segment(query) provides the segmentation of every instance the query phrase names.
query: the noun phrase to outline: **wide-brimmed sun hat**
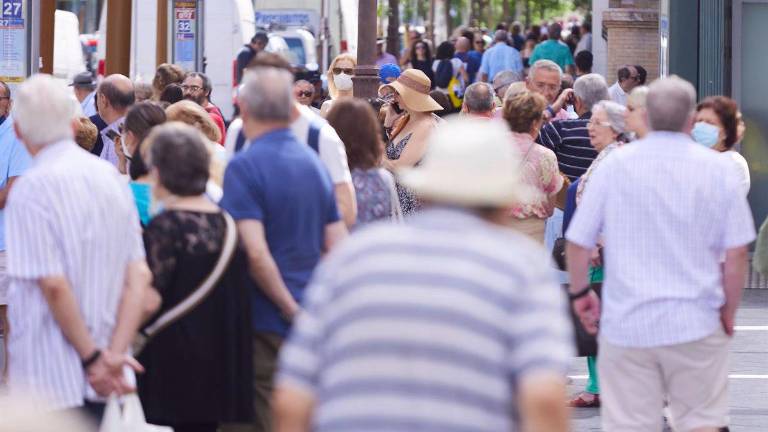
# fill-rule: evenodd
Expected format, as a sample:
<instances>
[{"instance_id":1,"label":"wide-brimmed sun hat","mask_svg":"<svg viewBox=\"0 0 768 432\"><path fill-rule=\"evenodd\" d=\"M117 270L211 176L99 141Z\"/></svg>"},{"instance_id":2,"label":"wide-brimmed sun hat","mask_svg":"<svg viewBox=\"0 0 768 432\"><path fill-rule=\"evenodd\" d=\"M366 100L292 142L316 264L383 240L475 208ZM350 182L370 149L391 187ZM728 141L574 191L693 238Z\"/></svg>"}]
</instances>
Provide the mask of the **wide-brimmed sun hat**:
<instances>
[{"instance_id":1,"label":"wide-brimmed sun hat","mask_svg":"<svg viewBox=\"0 0 768 432\"><path fill-rule=\"evenodd\" d=\"M421 164L416 167L403 168L398 171L400 182L421 197L434 202L472 207L486 206L503 208L516 203L528 202L533 193L532 189L524 183L521 177L522 164L519 153L512 144L509 132L503 123L474 118L453 116L436 128L429 138L427 152Z\"/></svg>"},{"instance_id":2,"label":"wide-brimmed sun hat","mask_svg":"<svg viewBox=\"0 0 768 432\"><path fill-rule=\"evenodd\" d=\"M429 95L431 88L431 81L423 72L417 69L407 69L401 73L397 80L382 87L383 88L389 87L395 90L401 97L408 110L419 112L443 111L443 107L435 101Z\"/></svg>"}]
</instances>

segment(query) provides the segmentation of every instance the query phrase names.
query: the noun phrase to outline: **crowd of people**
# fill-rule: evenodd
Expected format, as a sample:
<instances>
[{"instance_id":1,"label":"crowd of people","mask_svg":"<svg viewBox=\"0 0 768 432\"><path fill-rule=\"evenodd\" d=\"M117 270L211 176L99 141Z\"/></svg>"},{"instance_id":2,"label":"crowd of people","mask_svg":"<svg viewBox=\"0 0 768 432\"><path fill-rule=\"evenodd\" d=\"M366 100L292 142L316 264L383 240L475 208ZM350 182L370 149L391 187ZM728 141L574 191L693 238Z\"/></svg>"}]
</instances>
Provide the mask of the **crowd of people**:
<instances>
[{"instance_id":1,"label":"crowd of people","mask_svg":"<svg viewBox=\"0 0 768 432\"><path fill-rule=\"evenodd\" d=\"M259 32L238 56L237 117L228 124L211 100L211 84L205 74L163 63L149 86L120 75L75 77L72 91L49 75L33 75L14 92L0 81L0 218L0 299L7 354L3 376L11 396L29 394L43 401L47 410L83 414L96 425L104 415L106 396L138 392L148 422L172 427L176 432L421 430L566 432L569 406L600 408L605 431L659 431L665 418L678 431L716 432L728 430L728 352L755 226L745 197L750 185L748 165L737 150L745 129L736 103L723 95L697 102L693 85L677 77L661 78L645 87L646 70L631 64L618 69L613 87L591 69L589 24L571 28L565 41L560 23L544 29L499 26L490 40L468 28L435 47L415 33L399 61L380 47L382 85L375 101L353 98L356 57L345 53L334 59L327 72L330 98L318 104L314 83L295 77L287 60L265 51L265 35ZM587 357L589 380L583 393L567 397L565 375L575 355Z\"/></svg>"}]
</instances>

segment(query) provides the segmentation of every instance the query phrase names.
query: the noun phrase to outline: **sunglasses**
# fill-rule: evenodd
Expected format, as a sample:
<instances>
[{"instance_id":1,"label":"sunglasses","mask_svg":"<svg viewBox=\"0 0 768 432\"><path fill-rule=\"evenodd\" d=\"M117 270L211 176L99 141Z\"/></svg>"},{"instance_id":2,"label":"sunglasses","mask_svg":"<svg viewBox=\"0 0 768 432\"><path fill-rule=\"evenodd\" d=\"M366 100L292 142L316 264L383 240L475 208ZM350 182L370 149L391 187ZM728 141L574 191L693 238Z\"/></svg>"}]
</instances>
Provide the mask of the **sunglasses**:
<instances>
[{"instance_id":1,"label":"sunglasses","mask_svg":"<svg viewBox=\"0 0 768 432\"><path fill-rule=\"evenodd\" d=\"M301 91L297 92L297 94L298 97L311 97L313 94L313 92L311 91Z\"/></svg>"},{"instance_id":2,"label":"sunglasses","mask_svg":"<svg viewBox=\"0 0 768 432\"><path fill-rule=\"evenodd\" d=\"M349 75L354 75L354 69L352 68L340 68L336 67L332 69L332 71L334 75L338 75L342 73Z\"/></svg>"}]
</instances>

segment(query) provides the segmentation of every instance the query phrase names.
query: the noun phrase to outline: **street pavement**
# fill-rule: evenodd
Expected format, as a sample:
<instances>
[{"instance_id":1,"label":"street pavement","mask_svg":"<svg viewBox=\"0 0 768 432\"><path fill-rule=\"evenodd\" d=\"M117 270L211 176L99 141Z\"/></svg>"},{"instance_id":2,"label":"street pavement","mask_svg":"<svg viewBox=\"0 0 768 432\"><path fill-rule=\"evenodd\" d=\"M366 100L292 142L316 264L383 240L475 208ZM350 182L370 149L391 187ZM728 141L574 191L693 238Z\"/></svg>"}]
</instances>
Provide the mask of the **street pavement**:
<instances>
[{"instance_id":1,"label":"street pavement","mask_svg":"<svg viewBox=\"0 0 768 432\"><path fill-rule=\"evenodd\" d=\"M737 316L737 331L731 347L730 376L730 411L731 419L730 428L731 432L768 432L768 289L751 289L744 291L744 298ZM601 431L599 409L589 409L584 408L572 410L572 432L584 432ZM574 395L583 390L586 380L586 359L578 358L573 361L569 374L574 379L568 387L569 395Z\"/></svg>"}]
</instances>

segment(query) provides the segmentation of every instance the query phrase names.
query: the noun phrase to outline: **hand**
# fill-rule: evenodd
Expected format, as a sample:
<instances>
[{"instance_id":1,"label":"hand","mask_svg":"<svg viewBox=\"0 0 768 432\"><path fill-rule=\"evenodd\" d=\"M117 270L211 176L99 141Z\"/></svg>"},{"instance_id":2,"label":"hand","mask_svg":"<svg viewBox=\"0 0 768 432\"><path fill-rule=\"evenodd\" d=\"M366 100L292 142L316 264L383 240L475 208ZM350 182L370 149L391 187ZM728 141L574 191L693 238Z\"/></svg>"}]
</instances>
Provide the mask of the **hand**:
<instances>
[{"instance_id":1,"label":"hand","mask_svg":"<svg viewBox=\"0 0 768 432\"><path fill-rule=\"evenodd\" d=\"M590 265L593 267L598 267L602 266L602 261L599 247L595 247L591 252L590 261Z\"/></svg>"},{"instance_id":2,"label":"hand","mask_svg":"<svg viewBox=\"0 0 768 432\"><path fill-rule=\"evenodd\" d=\"M573 89L564 89L553 105L551 106L554 111L557 112L564 108L568 103L569 100L574 93Z\"/></svg>"},{"instance_id":3,"label":"hand","mask_svg":"<svg viewBox=\"0 0 768 432\"><path fill-rule=\"evenodd\" d=\"M115 393L119 395L134 392L135 388L127 383L123 371L124 366L128 366L137 372L144 372L143 368L133 357L122 354L117 354L108 350L104 350L98 360L86 370L89 383L99 395L105 397Z\"/></svg>"},{"instance_id":4,"label":"hand","mask_svg":"<svg viewBox=\"0 0 768 432\"><path fill-rule=\"evenodd\" d=\"M282 311L283 318L287 321L289 322L293 322L296 316L300 313L301 309L301 307L296 303L294 303L291 305L286 309Z\"/></svg>"},{"instance_id":5,"label":"hand","mask_svg":"<svg viewBox=\"0 0 768 432\"><path fill-rule=\"evenodd\" d=\"M735 322L736 308L731 307L731 306L727 304L721 307L720 316L721 323L725 332L729 336L734 336L734 326Z\"/></svg>"},{"instance_id":6,"label":"hand","mask_svg":"<svg viewBox=\"0 0 768 432\"><path fill-rule=\"evenodd\" d=\"M594 291L590 291L587 295L572 302L572 306L575 313L579 318L586 331L593 336L598 333L598 325L600 314L600 300Z\"/></svg>"},{"instance_id":7,"label":"hand","mask_svg":"<svg viewBox=\"0 0 768 432\"><path fill-rule=\"evenodd\" d=\"M7 305L0 305L0 335L2 335L4 339L7 339L9 332L9 322L7 316Z\"/></svg>"}]
</instances>

